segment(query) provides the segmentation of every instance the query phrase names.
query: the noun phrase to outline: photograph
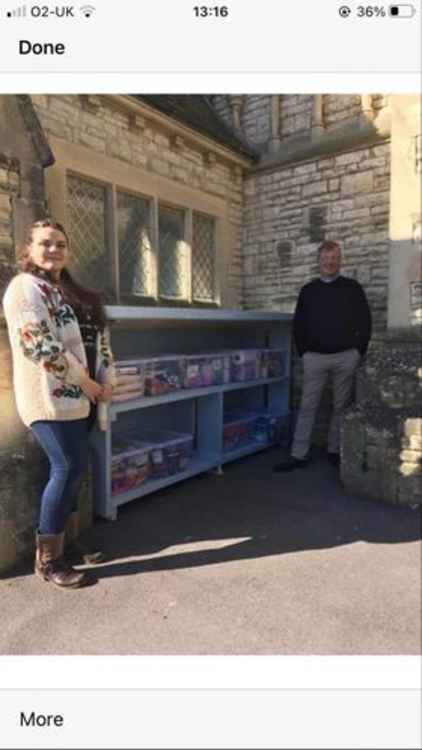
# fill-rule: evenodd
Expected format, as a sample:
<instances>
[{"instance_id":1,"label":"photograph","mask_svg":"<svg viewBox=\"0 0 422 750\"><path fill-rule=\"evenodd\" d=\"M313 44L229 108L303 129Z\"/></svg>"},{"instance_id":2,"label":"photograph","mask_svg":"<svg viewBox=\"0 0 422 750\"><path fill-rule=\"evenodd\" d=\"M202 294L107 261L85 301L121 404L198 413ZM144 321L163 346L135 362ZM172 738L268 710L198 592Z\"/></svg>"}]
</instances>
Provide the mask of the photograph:
<instances>
[{"instance_id":1,"label":"photograph","mask_svg":"<svg viewBox=\"0 0 422 750\"><path fill-rule=\"evenodd\" d=\"M159 656L417 656L421 654L422 351L422 110L420 93L133 94L0 94L0 656Z\"/></svg>"}]
</instances>

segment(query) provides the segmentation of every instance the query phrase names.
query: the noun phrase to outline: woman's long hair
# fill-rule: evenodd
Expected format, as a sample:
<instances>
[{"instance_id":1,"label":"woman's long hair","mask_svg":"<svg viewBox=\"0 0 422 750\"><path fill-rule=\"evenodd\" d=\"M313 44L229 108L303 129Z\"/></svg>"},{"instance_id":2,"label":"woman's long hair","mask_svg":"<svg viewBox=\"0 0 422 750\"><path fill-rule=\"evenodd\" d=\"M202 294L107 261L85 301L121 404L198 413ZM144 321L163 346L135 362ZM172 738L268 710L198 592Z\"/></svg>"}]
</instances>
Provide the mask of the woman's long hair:
<instances>
[{"instance_id":1,"label":"woman's long hair","mask_svg":"<svg viewBox=\"0 0 422 750\"><path fill-rule=\"evenodd\" d=\"M66 302L76 311L82 308L90 308L90 312L94 323L102 330L103 330L107 322L105 311L99 294L93 290L86 288L76 281L70 273L65 267L61 272L60 277L60 285ZM69 238L63 226L59 223L46 218L37 221L30 225L27 230L24 245L18 253L17 263L20 271L25 272L37 272L38 268L33 262L30 257L29 247L33 240L33 233L34 229L39 228L50 227L60 232L64 235L69 246ZM54 281L47 271L46 274L50 281Z\"/></svg>"}]
</instances>

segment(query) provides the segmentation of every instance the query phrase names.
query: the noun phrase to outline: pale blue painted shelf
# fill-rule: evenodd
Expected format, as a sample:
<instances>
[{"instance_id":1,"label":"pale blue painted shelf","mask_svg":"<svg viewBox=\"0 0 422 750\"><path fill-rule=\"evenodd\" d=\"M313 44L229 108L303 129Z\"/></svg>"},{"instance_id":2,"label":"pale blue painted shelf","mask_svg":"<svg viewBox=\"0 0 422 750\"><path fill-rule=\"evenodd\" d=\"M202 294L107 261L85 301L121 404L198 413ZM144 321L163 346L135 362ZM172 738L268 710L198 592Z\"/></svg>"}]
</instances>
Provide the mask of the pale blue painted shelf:
<instances>
[{"instance_id":1,"label":"pale blue painted shelf","mask_svg":"<svg viewBox=\"0 0 422 750\"><path fill-rule=\"evenodd\" d=\"M111 327L111 342L116 359L141 357L164 354L194 354L199 352L252 348L270 348L285 349L287 353L286 377L249 381L202 388L185 389L164 395L111 404L108 409L107 428L105 432L96 431L93 438L95 510L98 515L111 520L116 520L119 506L204 472L221 468L224 464L268 448L269 444L255 442L228 453L223 452L223 416L225 411L235 408L257 411L264 411L283 416L289 414L290 346L292 316L289 314L253 311L137 307L108 307L106 311ZM111 487L112 438L114 434L136 433L136 429L162 429L194 434L194 454L185 471L158 480L150 480L127 492L113 496Z\"/></svg>"}]
</instances>

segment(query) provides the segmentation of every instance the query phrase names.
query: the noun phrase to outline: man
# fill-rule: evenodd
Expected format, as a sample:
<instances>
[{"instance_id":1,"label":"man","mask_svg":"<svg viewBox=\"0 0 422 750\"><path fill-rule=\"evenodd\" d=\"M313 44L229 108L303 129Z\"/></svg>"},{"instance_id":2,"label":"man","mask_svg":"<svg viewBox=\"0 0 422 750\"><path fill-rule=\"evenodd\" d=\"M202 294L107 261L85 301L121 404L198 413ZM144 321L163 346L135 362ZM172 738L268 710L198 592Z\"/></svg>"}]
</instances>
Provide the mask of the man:
<instances>
[{"instance_id":1,"label":"man","mask_svg":"<svg viewBox=\"0 0 422 750\"><path fill-rule=\"evenodd\" d=\"M340 464L340 420L342 412L350 402L355 371L361 359L366 353L371 333L371 314L365 294L360 284L353 279L340 275L341 253L339 243L325 240L318 249L320 278L312 281L303 286L300 292L293 321L293 334L298 352L302 359L304 374L302 397L290 457L273 468L278 472L307 467L307 457L316 414L328 375L333 377L333 410L328 439L328 458L335 467Z\"/></svg>"}]
</instances>

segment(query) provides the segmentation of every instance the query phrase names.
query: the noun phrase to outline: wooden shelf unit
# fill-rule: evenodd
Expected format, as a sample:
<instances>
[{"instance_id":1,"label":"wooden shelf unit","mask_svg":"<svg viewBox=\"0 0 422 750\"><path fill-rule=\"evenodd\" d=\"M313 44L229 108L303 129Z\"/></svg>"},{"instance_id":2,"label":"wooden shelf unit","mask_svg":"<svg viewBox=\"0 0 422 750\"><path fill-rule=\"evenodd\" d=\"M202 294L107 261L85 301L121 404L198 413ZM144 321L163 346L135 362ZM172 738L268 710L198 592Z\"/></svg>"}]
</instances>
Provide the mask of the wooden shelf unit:
<instances>
[{"instance_id":1,"label":"wooden shelf unit","mask_svg":"<svg viewBox=\"0 0 422 750\"><path fill-rule=\"evenodd\" d=\"M183 389L168 394L109 404L106 431L95 430L92 441L94 466L94 493L96 514L115 521L119 506L200 473L221 467L225 463L256 452L269 446L258 442L249 444L229 453L223 452L223 416L226 409L235 407L287 416L289 412L291 314L249 311L135 307L110 307L106 309L111 329L111 344L116 359L144 357L166 354L192 354L210 351L235 350L249 348L270 348L285 349L287 353L286 377L241 382L203 388ZM111 487L112 433L135 432L139 429L163 429L194 434L194 454L185 471L157 480L149 480L139 486L119 495L112 495Z\"/></svg>"}]
</instances>

